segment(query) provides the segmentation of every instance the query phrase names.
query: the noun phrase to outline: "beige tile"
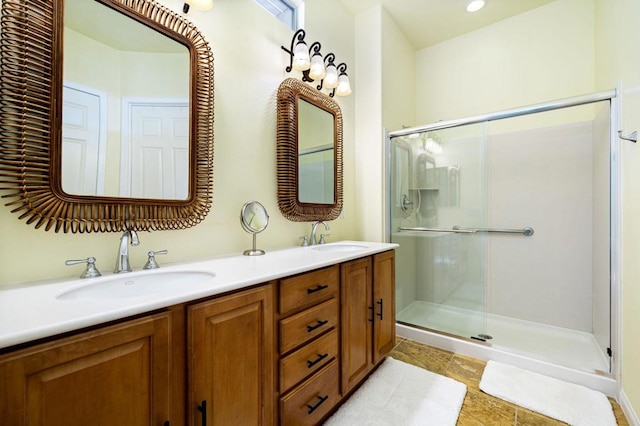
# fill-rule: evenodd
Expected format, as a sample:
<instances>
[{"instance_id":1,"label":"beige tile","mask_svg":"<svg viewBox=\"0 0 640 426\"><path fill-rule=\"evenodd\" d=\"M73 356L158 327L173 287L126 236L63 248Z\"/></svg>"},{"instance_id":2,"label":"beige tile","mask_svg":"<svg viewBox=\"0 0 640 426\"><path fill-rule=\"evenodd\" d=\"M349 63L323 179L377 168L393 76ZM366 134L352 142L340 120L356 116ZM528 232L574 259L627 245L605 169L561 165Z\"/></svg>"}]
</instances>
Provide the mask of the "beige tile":
<instances>
[{"instance_id":1,"label":"beige tile","mask_svg":"<svg viewBox=\"0 0 640 426\"><path fill-rule=\"evenodd\" d=\"M461 414L465 422L470 422L472 419L484 425L515 425L516 406L473 389L468 389L465 398L462 409Z\"/></svg>"},{"instance_id":2,"label":"beige tile","mask_svg":"<svg viewBox=\"0 0 640 426\"><path fill-rule=\"evenodd\" d=\"M439 374L444 374L449 363L453 357L453 353L451 352L428 346L409 340L405 340L397 345L390 355L394 358Z\"/></svg>"},{"instance_id":3,"label":"beige tile","mask_svg":"<svg viewBox=\"0 0 640 426\"><path fill-rule=\"evenodd\" d=\"M518 406L516 414L516 425L521 426L551 426L566 425L568 424L554 419Z\"/></svg>"},{"instance_id":4,"label":"beige tile","mask_svg":"<svg viewBox=\"0 0 640 426\"><path fill-rule=\"evenodd\" d=\"M614 414L617 422L619 426L629 426L629 424L624 414L621 406L613 398L609 398L610 403L611 402Z\"/></svg>"},{"instance_id":5,"label":"beige tile","mask_svg":"<svg viewBox=\"0 0 640 426\"><path fill-rule=\"evenodd\" d=\"M466 356L455 354L449 364L447 369L444 374L446 376L464 383L470 389L479 390L479 385L486 363L486 362Z\"/></svg>"}]
</instances>

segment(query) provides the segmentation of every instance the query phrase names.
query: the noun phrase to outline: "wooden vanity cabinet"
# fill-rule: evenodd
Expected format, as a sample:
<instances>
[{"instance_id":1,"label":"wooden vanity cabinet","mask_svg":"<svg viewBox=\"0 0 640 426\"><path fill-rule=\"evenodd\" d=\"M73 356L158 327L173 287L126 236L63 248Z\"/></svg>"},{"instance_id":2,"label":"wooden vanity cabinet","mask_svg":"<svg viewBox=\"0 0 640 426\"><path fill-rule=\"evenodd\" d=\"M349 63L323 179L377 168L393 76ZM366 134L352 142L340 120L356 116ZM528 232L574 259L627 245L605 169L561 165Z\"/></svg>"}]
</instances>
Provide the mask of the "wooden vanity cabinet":
<instances>
[{"instance_id":1,"label":"wooden vanity cabinet","mask_svg":"<svg viewBox=\"0 0 640 426\"><path fill-rule=\"evenodd\" d=\"M188 403L187 410L188 424L193 426L210 425L271 425L273 421L274 346L273 333L273 285L258 287L187 306L188 378Z\"/></svg>"},{"instance_id":2,"label":"wooden vanity cabinet","mask_svg":"<svg viewBox=\"0 0 640 426\"><path fill-rule=\"evenodd\" d=\"M171 375L171 312L160 313L37 345L0 356L0 423L8 425L59 426L80 425L150 425L181 424L181 420L172 420L172 399L181 397L173 393Z\"/></svg>"},{"instance_id":3,"label":"wooden vanity cabinet","mask_svg":"<svg viewBox=\"0 0 640 426\"><path fill-rule=\"evenodd\" d=\"M395 263L394 250L341 264L341 310L342 374L341 389L344 396L360 383L395 345Z\"/></svg>"},{"instance_id":4,"label":"wooden vanity cabinet","mask_svg":"<svg viewBox=\"0 0 640 426\"><path fill-rule=\"evenodd\" d=\"M339 266L337 265L279 280L278 289L278 330L279 382L278 388L279 402L279 424L297 426L316 425L340 402L339 335L339 295L340 281Z\"/></svg>"},{"instance_id":5,"label":"wooden vanity cabinet","mask_svg":"<svg viewBox=\"0 0 640 426\"><path fill-rule=\"evenodd\" d=\"M317 425L326 419L336 408L369 374L395 344L394 253L386 252L285 278L266 284L203 300L171 306L164 311L37 344L0 355L0 423L10 425L49 426L92 425L208 426L217 425Z\"/></svg>"}]
</instances>

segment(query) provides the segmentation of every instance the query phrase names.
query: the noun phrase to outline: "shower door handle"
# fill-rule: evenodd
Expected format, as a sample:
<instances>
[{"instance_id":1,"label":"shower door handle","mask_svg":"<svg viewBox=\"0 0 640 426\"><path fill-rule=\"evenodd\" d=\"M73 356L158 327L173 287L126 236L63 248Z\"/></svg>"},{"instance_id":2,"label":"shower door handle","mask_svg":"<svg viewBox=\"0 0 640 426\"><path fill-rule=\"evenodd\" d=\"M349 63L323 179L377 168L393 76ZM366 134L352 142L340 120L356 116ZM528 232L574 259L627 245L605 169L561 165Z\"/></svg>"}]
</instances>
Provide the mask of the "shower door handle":
<instances>
[{"instance_id":1,"label":"shower door handle","mask_svg":"<svg viewBox=\"0 0 640 426\"><path fill-rule=\"evenodd\" d=\"M534 234L534 229L531 227L525 227L520 229L504 228L465 228L458 226L454 226L451 228L455 231L467 232L486 233L495 233L518 234L522 234L525 236L530 236Z\"/></svg>"},{"instance_id":2,"label":"shower door handle","mask_svg":"<svg viewBox=\"0 0 640 426\"><path fill-rule=\"evenodd\" d=\"M494 228L465 228L458 226L454 226L451 228L437 228L415 227L398 227L397 231L410 231L433 232L460 233L467 233L471 234L480 233L496 233L517 234L521 234L525 236L530 236L534 234L534 229L531 227L527 227L520 229Z\"/></svg>"}]
</instances>

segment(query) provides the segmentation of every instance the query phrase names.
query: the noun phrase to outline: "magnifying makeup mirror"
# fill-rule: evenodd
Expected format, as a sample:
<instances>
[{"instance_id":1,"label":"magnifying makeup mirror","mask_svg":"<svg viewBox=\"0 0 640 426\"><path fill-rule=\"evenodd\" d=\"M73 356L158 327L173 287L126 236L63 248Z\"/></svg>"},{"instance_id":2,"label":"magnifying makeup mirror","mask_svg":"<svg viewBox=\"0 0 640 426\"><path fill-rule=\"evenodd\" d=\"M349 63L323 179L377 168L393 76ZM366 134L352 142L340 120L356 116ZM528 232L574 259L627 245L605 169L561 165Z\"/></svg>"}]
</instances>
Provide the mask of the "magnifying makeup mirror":
<instances>
[{"instance_id":1,"label":"magnifying makeup mirror","mask_svg":"<svg viewBox=\"0 0 640 426\"><path fill-rule=\"evenodd\" d=\"M262 204L256 201L251 201L244 204L241 210L240 220L242 226L245 231L253 235L253 245L252 249L245 250L242 255L253 256L265 255L265 251L256 248L256 235L266 229L269 220L269 216L266 210Z\"/></svg>"}]
</instances>

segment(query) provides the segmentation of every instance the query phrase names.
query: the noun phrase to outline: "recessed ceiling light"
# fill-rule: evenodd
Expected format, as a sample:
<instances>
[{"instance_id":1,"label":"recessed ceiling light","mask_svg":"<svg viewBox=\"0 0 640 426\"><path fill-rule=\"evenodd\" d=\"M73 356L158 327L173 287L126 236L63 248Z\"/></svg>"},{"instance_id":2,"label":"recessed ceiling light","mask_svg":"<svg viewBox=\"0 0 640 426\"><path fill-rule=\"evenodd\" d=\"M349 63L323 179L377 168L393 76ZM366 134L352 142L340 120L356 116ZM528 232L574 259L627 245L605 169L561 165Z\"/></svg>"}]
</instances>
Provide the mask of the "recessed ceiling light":
<instances>
[{"instance_id":1,"label":"recessed ceiling light","mask_svg":"<svg viewBox=\"0 0 640 426\"><path fill-rule=\"evenodd\" d=\"M469 12L475 12L481 9L485 6L487 1L485 0L471 0L467 5L466 10Z\"/></svg>"}]
</instances>

